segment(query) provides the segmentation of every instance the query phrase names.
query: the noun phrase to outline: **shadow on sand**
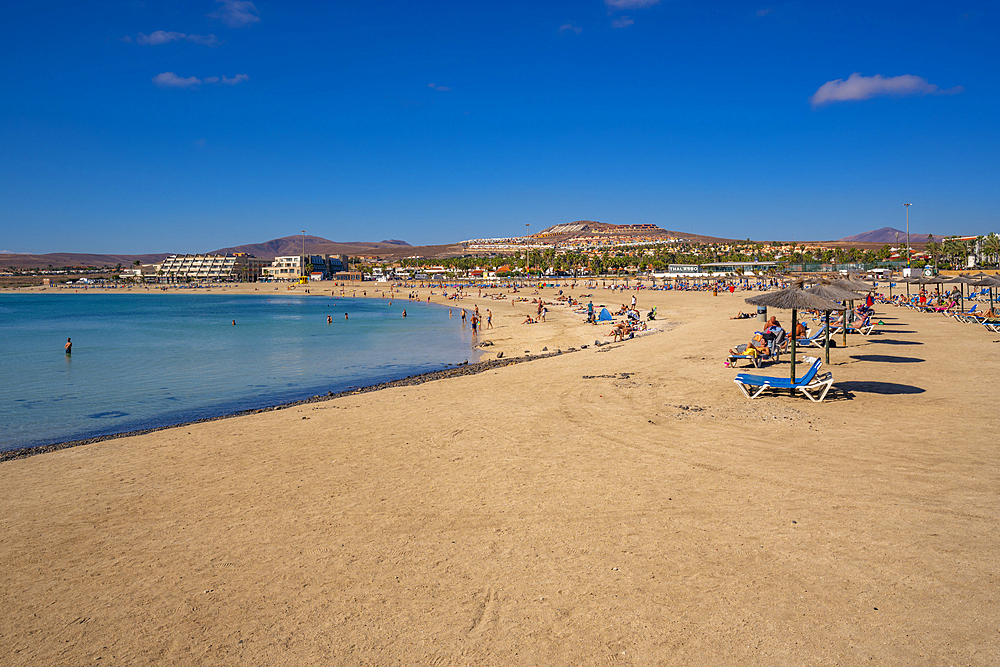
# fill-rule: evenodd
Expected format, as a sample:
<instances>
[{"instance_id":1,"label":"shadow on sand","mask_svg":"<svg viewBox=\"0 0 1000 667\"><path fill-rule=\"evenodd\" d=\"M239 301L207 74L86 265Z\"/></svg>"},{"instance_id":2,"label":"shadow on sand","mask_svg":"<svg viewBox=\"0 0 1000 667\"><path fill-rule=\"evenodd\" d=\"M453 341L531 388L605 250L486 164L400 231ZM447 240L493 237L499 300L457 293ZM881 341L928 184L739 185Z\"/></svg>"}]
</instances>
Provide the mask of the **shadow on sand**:
<instances>
[{"instance_id":1,"label":"shadow on sand","mask_svg":"<svg viewBox=\"0 0 1000 667\"><path fill-rule=\"evenodd\" d=\"M887 344L894 345L923 345L923 342L917 341L906 341L890 339L873 339L872 342L877 343Z\"/></svg>"},{"instance_id":2,"label":"shadow on sand","mask_svg":"<svg viewBox=\"0 0 1000 667\"><path fill-rule=\"evenodd\" d=\"M869 381L848 381L846 382L839 382L834 385L840 392L850 393L854 392L880 394L886 395L905 394L917 394L926 392L922 388L910 385L883 382Z\"/></svg>"},{"instance_id":3,"label":"shadow on sand","mask_svg":"<svg viewBox=\"0 0 1000 667\"><path fill-rule=\"evenodd\" d=\"M926 361L920 358L898 356L871 354L866 354L862 355L852 355L851 358L860 361L864 361L890 363L917 363Z\"/></svg>"}]
</instances>

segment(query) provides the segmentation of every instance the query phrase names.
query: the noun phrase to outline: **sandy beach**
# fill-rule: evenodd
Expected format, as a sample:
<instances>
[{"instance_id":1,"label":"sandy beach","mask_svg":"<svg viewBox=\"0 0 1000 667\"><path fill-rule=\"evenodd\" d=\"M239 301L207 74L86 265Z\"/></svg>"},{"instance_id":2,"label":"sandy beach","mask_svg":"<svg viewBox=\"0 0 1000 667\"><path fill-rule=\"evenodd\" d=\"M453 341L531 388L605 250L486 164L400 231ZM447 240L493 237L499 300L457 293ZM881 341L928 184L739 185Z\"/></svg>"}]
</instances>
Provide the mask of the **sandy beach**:
<instances>
[{"instance_id":1,"label":"sandy beach","mask_svg":"<svg viewBox=\"0 0 1000 667\"><path fill-rule=\"evenodd\" d=\"M563 350L563 354L464 376L91 444L0 464L0 569L0 653L8 665L315 665L856 665L994 665L1000 661L1000 498L996 420L999 335L937 315L877 305L879 332L830 351L836 391L822 405L785 394L748 401L732 381L736 371L722 364L729 348L749 340L757 321L728 319L749 308L742 293L577 290L614 310L635 294L643 312L657 306L656 334L596 347L611 327L589 325L565 306L550 305L546 323L520 324L535 304L478 298L476 289L452 308L491 308L494 328L481 334L486 359ZM784 363L751 372L787 377ZM398 297L401 310L421 305ZM787 328L790 313L775 311Z\"/></svg>"}]
</instances>

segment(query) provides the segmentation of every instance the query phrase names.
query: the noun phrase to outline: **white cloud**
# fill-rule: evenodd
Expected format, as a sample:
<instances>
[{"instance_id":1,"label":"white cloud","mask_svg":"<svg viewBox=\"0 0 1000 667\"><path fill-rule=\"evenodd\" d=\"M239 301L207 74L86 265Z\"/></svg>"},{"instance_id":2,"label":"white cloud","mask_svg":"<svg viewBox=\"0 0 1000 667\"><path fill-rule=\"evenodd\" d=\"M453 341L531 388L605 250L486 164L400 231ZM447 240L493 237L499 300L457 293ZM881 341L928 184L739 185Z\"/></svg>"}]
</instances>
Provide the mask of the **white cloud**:
<instances>
[{"instance_id":1,"label":"white cloud","mask_svg":"<svg viewBox=\"0 0 1000 667\"><path fill-rule=\"evenodd\" d=\"M172 87L187 88L195 86L201 83L201 80L193 76L185 78L179 77L173 72L164 72L153 77L152 80L156 85L163 87Z\"/></svg>"},{"instance_id":2,"label":"white cloud","mask_svg":"<svg viewBox=\"0 0 1000 667\"><path fill-rule=\"evenodd\" d=\"M139 45L160 45L179 40L184 39L187 35L177 32L170 32L159 30L147 35L143 33L138 33L136 40Z\"/></svg>"},{"instance_id":3,"label":"white cloud","mask_svg":"<svg viewBox=\"0 0 1000 667\"><path fill-rule=\"evenodd\" d=\"M756 12L756 16L759 18L766 16L773 13L774 9L770 7L766 7L768 8L761 9Z\"/></svg>"},{"instance_id":4,"label":"white cloud","mask_svg":"<svg viewBox=\"0 0 1000 667\"><path fill-rule=\"evenodd\" d=\"M613 29L625 28L634 24L634 20L627 16L623 16L613 21L612 21L611 25Z\"/></svg>"},{"instance_id":5,"label":"white cloud","mask_svg":"<svg viewBox=\"0 0 1000 667\"><path fill-rule=\"evenodd\" d=\"M217 18L230 27L243 27L260 21L255 4L249 0L215 0L220 5L215 12L206 15L210 18Z\"/></svg>"},{"instance_id":6,"label":"white cloud","mask_svg":"<svg viewBox=\"0 0 1000 667\"><path fill-rule=\"evenodd\" d=\"M567 23L562 25L558 29L560 33L569 31L579 35L582 31L582 27L577 26L571 23Z\"/></svg>"},{"instance_id":7,"label":"white cloud","mask_svg":"<svg viewBox=\"0 0 1000 667\"><path fill-rule=\"evenodd\" d=\"M434 90L442 92L449 92L452 90L449 86L438 85L434 83L428 83L428 87Z\"/></svg>"},{"instance_id":8,"label":"white cloud","mask_svg":"<svg viewBox=\"0 0 1000 667\"><path fill-rule=\"evenodd\" d=\"M218 45L219 41L214 34L204 35L187 34L185 40L197 44L213 47Z\"/></svg>"},{"instance_id":9,"label":"white cloud","mask_svg":"<svg viewBox=\"0 0 1000 667\"><path fill-rule=\"evenodd\" d=\"M173 72L164 72L153 77L152 81L157 85L163 87L189 88L197 86L202 83L213 84L236 85L249 79L248 74L237 74L233 77L221 76L223 77L213 76L207 77L203 80L193 76L185 78L179 77Z\"/></svg>"},{"instance_id":10,"label":"white cloud","mask_svg":"<svg viewBox=\"0 0 1000 667\"><path fill-rule=\"evenodd\" d=\"M660 0L605 0L605 5L614 10L635 9L648 7L659 4Z\"/></svg>"},{"instance_id":11,"label":"white cloud","mask_svg":"<svg viewBox=\"0 0 1000 667\"><path fill-rule=\"evenodd\" d=\"M200 35L158 30L148 35L141 33L137 35L136 42L141 45L149 45L156 46L166 44L175 41L186 41L202 45L213 47L219 44L219 41L214 34L206 35ZM126 40L131 42L131 37Z\"/></svg>"},{"instance_id":12,"label":"white cloud","mask_svg":"<svg viewBox=\"0 0 1000 667\"><path fill-rule=\"evenodd\" d=\"M892 77L885 77L878 75L867 77L854 72L847 80L839 79L826 82L810 98L810 102L814 107L835 102L861 100L882 96L896 96L938 94L952 94L962 92L963 88L959 86L951 89L943 90L921 77L913 75L903 75Z\"/></svg>"}]
</instances>

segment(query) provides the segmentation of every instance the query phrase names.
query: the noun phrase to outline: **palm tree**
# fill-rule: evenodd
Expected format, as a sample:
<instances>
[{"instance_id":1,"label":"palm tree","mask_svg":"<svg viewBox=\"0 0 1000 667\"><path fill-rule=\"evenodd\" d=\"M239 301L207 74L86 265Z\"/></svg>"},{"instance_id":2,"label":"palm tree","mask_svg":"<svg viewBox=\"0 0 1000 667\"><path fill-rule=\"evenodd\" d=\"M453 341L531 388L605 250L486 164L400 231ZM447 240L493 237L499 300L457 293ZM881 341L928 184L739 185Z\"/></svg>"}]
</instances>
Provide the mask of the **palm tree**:
<instances>
[{"instance_id":1,"label":"palm tree","mask_svg":"<svg viewBox=\"0 0 1000 667\"><path fill-rule=\"evenodd\" d=\"M984 237L982 244L983 251L991 261L990 263L995 264L999 261L1000 255L1000 237L994 232Z\"/></svg>"},{"instance_id":2,"label":"palm tree","mask_svg":"<svg viewBox=\"0 0 1000 667\"><path fill-rule=\"evenodd\" d=\"M942 246L933 240L933 236L929 235L925 250L932 258L933 266L936 270L938 263L938 258L941 252Z\"/></svg>"},{"instance_id":3,"label":"palm tree","mask_svg":"<svg viewBox=\"0 0 1000 667\"><path fill-rule=\"evenodd\" d=\"M951 258L951 263L954 268L956 263L961 261L955 259L967 255L967 247L964 241L961 240L957 237L949 237L944 240L943 247L943 252Z\"/></svg>"}]
</instances>

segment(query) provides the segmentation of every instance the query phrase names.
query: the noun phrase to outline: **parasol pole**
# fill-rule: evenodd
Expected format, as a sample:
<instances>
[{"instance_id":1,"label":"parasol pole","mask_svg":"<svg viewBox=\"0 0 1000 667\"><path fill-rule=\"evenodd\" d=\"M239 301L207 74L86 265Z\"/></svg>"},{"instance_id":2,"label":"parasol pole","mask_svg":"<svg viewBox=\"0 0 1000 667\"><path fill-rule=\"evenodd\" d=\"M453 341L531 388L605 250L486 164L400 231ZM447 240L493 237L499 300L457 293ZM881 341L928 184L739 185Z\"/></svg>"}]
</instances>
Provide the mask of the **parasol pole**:
<instances>
[{"instance_id":1,"label":"parasol pole","mask_svg":"<svg viewBox=\"0 0 1000 667\"><path fill-rule=\"evenodd\" d=\"M825 321L826 325L825 329L825 362L828 366L830 362L830 351L829 353L830 345L830 311L826 309L825 314Z\"/></svg>"},{"instance_id":2,"label":"parasol pole","mask_svg":"<svg viewBox=\"0 0 1000 667\"><path fill-rule=\"evenodd\" d=\"M795 382L796 350L796 341L797 337L796 333L797 329L797 310L793 308L792 311L792 316L791 331L792 333L790 349L791 357L791 381L793 385Z\"/></svg>"},{"instance_id":3,"label":"parasol pole","mask_svg":"<svg viewBox=\"0 0 1000 667\"><path fill-rule=\"evenodd\" d=\"M847 345L847 329L848 319L847 321L848 313L848 303L849 303L846 299L843 303L844 306L842 322L843 326L843 345L846 349ZM853 302L850 302L852 309L853 307Z\"/></svg>"}]
</instances>

